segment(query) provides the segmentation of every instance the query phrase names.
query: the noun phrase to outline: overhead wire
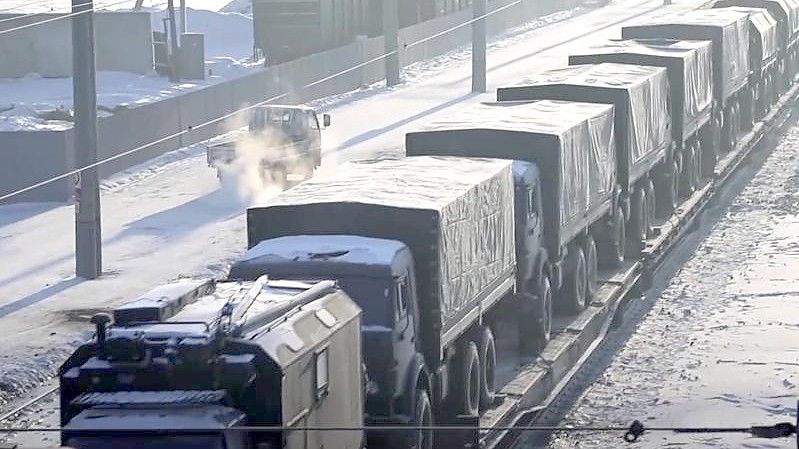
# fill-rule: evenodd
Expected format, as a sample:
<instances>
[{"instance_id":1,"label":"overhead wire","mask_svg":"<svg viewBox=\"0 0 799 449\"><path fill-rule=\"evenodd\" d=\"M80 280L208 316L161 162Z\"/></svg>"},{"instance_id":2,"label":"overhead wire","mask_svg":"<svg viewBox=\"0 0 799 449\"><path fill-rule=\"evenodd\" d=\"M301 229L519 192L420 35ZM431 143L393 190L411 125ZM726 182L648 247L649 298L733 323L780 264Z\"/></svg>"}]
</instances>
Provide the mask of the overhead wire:
<instances>
[{"instance_id":1,"label":"overhead wire","mask_svg":"<svg viewBox=\"0 0 799 449\"><path fill-rule=\"evenodd\" d=\"M61 15L43 20L6 29L0 31L0 35L6 34L58 21L63 20L96 11L100 8L106 8L112 6L117 6L126 3L128 3L132 0L122 0L115 2L96 6L86 9ZM87 2L79 5L87 6L90 2Z\"/></svg>"}]
</instances>

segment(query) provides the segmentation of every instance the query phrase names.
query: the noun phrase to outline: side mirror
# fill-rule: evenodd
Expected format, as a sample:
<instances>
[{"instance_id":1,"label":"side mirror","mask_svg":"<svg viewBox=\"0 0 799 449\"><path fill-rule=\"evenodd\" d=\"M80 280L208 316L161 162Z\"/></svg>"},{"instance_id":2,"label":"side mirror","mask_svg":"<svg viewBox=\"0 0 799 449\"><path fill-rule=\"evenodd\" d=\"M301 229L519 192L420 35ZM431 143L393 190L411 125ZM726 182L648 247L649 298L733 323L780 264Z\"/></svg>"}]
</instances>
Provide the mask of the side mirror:
<instances>
[{"instance_id":1,"label":"side mirror","mask_svg":"<svg viewBox=\"0 0 799 449\"><path fill-rule=\"evenodd\" d=\"M331 116L328 114L323 114L323 125L324 127L328 127L331 126Z\"/></svg>"}]
</instances>

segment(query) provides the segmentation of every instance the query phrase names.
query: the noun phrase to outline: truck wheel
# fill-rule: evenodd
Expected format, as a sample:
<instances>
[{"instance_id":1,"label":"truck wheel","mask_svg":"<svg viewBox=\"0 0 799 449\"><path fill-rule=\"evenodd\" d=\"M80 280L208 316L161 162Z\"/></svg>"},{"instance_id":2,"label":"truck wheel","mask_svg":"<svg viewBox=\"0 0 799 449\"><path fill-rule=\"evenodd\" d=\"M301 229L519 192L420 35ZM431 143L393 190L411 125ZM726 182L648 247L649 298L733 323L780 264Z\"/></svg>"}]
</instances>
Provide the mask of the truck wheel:
<instances>
[{"instance_id":1,"label":"truck wheel","mask_svg":"<svg viewBox=\"0 0 799 449\"><path fill-rule=\"evenodd\" d=\"M586 238L584 251L586 260L586 304L592 299L593 299L597 289L598 275L598 268L597 247L594 239L589 233Z\"/></svg>"},{"instance_id":2,"label":"truck wheel","mask_svg":"<svg viewBox=\"0 0 799 449\"><path fill-rule=\"evenodd\" d=\"M631 198L630 217L627 228L627 241L625 245L626 253L625 258L629 260L636 260L640 259L646 237L647 222L647 198L644 188L637 188Z\"/></svg>"},{"instance_id":3,"label":"truck wheel","mask_svg":"<svg viewBox=\"0 0 799 449\"><path fill-rule=\"evenodd\" d=\"M468 341L462 346L458 364L457 383L454 385L453 394L456 405L455 410L456 414L460 414L472 416L477 416L479 412L480 394L481 383L480 376L481 371L477 346L474 342Z\"/></svg>"},{"instance_id":4,"label":"truck wheel","mask_svg":"<svg viewBox=\"0 0 799 449\"><path fill-rule=\"evenodd\" d=\"M413 449L433 449L433 430L430 428L433 426L432 409L428 393L423 388L416 391L416 400L414 406L414 420L413 425L420 428L413 431L411 439L408 446Z\"/></svg>"},{"instance_id":5,"label":"truck wheel","mask_svg":"<svg viewBox=\"0 0 799 449\"><path fill-rule=\"evenodd\" d=\"M585 308L586 302L587 272L586 261L584 252L582 248L578 246L573 246L569 255L568 269L564 276L564 283L563 287L560 291L558 304L560 309L567 314L577 314Z\"/></svg>"},{"instance_id":6,"label":"truck wheel","mask_svg":"<svg viewBox=\"0 0 799 449\"><path fill-rule=\"evenodd\" d=\"M626 226L621 207L618 207L613 216L602 226L598 243L598 261L600 266L604 268L613 269L620 267L624 260L626 233Z\"/></svg>"},{"instance_id":7,"label":"truck wheel","mask_svg":"<svg viewBox=\"0 0 799 449\"><path fill-rule=\"evenodd\" d=\"M495 386L496 351L495 340L492 332L490 326L483 326L479 342L479 359L481 368L480 399L479 403L481 411L489 408L494 404L496 387Z\"/></svg>"},{"instance_id":8,"label":"truck wheel","mask_svg":"<svg viewBox=\"0 0 799 449\"><path fill-rule=\"evenodd\" d=\"M679 195L679 174L676 168L676 162L667 163L666 165L657 171L653 184L656 210L655 209L656 216L662 218L670 216L673 212L677 205L677 199Z\"/></svg>"},{"instance_id":9,"label":"truck wheel","mask_svg":"<svg viewBox=\"0 0 799 449\"><path fill-rule=\"evenodd\" d=\"M552 298L551 283L548 276L544 275L538 287L537 297L523 293L517 296L521 311L517 316L520 352L527 354L534 354L540 352L544 348L551 338L552 309Z\"/></svg>"},{"instance_id":10,"label":"truck wheel","mask_svg":"<svg viewBox=\"0 0 799 449\"><path fill-rule=\"evenodd\" d=\"M655 226L654 228L656 213L656 201L654 185L653 181L649 180L645 185L645 192L648 199L646 213L647 211L647 238L654 237L655 233Z\"/></svg>"},{"instance_id":11,"label":"truck wheel","mask_svg":"<svg viewBox=\"0 0 799 449\"><path fill-rule=\"evenodd\" d=\"M693 143L691 146L684 150L682 160L682 167L680 179L681 197L686 198L690 197L695 190L694 175L694 165L696 161L695 149L696 147Z\"/></svg>"}]
</instances>

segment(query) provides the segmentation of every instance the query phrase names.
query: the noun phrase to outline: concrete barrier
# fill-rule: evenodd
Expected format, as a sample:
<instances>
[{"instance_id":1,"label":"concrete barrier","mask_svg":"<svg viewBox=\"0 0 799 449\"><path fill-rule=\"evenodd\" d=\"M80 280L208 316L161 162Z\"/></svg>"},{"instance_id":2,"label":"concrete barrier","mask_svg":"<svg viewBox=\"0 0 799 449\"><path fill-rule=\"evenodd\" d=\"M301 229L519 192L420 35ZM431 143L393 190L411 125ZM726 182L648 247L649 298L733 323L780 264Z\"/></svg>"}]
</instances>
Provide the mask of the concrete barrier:
<instances>
[{"instance_id":1,"label":"concrete barrier","mask_svg":"<svg viewBox=\"0 0 799 449\"><path fill-rule=\"evenodd\" d=\"M245 118L226 119L209 126L197 126L227 115L247 105L252 105L285 93L278 103L298 103L345 92L382 80L385 76L384 62L380 60L309 88L301 87L383 55L383 37L367 38L327 51L256 71L250 74L175 97L117 112L114 116L100 118L98 122L98 157L104 158L123 153L132 149L183 131L181 135L101 166L100 174L104 177L172 150L208 139L246 124ZM72 167L71 133L67 131L0 133L0 167L15 174L10 178L0 177L0 192L8 192L37 181L43 172L54 174ZM472 28L465 26L419 45L404 48L404 44L410 44L468 21L473 16L470 9L400 29L401 62L404 66L437 56L470 42ZM578 0L549 1L526 0L521 4L512 6L488 18L488 29L491 34L497 34L539 16L574 7ZM64 201L64 185L60 184L52 188L42 188L10 201ZM514 0L495 0L490 3L490 11L510 4ZM42 166L33 171L34 156L49 160ZM21 147L37 149L29 152L18 162L16 158L22 152ZM13 139L2 134L15 134Z\"/></svg>"},{"instance_id":2,"label":"concrete barrier","mask_svg":"<svg viewBox=\"0 0 799 449\"><path fill-rule=\"evenodd\" d=\"M37 73L45 77L72 77L72 47L71 20L54 20L36 26L13 31L0 35L0 78L16 78L31 73ZM95 15L96 61L98 70L146 73L153 69L153 51L150 15L144 12L99 12ZM39 22L50 20L65 15L45 13L28 16L16 14L0 14L0 32Z\"/></svg>"}]
</instances>

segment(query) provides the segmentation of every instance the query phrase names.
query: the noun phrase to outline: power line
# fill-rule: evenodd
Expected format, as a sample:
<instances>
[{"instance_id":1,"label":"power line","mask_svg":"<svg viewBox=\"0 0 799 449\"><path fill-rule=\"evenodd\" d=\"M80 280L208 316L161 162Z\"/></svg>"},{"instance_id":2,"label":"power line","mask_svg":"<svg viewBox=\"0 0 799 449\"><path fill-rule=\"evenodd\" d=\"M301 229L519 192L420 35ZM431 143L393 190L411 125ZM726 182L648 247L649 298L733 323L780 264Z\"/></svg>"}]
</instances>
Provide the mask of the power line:
<instances>
[{"instance_id":1,"label":"power line","mask_svg":"<svg viewBox=\"0 0 799 449\"><path fill-rule=\"evenodd\" d=\"M1 35L49 23L69 18L96 11L100 6L93 8L61 15L40 21L3 30L0 30L0 35ZM124 0L116 2L102 5L101 7L106 8L111 6L115 6L130 2L130 0ZM83 3L83 5L87 5L89 3Z\"/></svg>"},{"instance_id":2,"label":"power line","mask_svg":"<svg viewBox=\"0 0 799 449\"><path fill-rule=\"evenodd\" d=\"M75 169L10 193L0 196L0 202L51 183L80 173L85 170L94 168L146 149L161 143L187 134L191 132L220 122L241 113L281 99L290 95L290 91L281 94L231 112L199 124L190 126L185 129L123 152L98 161L80 168ZM301 90L310 88L354 71L398 53L398 49L375 57L363 62L300 87ZM520 4L522 0L518 0L513 3L487 13L480 17L473 18L466 22L459 24L428 37L404 45L404 48L410 48L463 27L474 22L491 16L514 5Z\"/></svg>"},{"instance_id":3,"label":"power line","mask_svg":"<svg viewBox=\"0 0 799 449\"><path fill-rule=\"evenodd\" d=\"M42 12L37 12L25 13L12 17L0 19L0 23L19 20L39 15L52 14L52 11L46 11ZM85 6L93 2L80 3L82 4L73 5L73 7L80 7ZM22 5L15 8L12 8L9 10L18 9L26 5ZM0 10L0 13L5 12L5 11Z\"/></svg>"},{"instance_id":4,"label":"power line","mask_svg":"<svg viewBox=\"0 0 799 449\"><path fill-rule=\"evenodd\" d=\"M648 432L666 432L686 434L704 434L737 433L747 434L755 438L766 439L788 438L797 434L797 426L789 422L761 426L739 427L701 427L659 426L647 427L637 420L628 426L467 426L462 425L420 426L407 425L385 426L312 426L302 427L280 426L235 426L224 428L152 429L130 428L123 427L113 428L80 428L79 433L90 435L97 433L106 435L110 432L139 432L146 435L199 434L222 431L229 432L243 432L256 433L302 431L335 432L401 432L415 431L458 432L505 431L578 433L593 432L623 432L623 439L631 444ZM65 429L59 427L0 427L0 433L60 432Z\"/></svg>"}]
</instances>

